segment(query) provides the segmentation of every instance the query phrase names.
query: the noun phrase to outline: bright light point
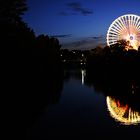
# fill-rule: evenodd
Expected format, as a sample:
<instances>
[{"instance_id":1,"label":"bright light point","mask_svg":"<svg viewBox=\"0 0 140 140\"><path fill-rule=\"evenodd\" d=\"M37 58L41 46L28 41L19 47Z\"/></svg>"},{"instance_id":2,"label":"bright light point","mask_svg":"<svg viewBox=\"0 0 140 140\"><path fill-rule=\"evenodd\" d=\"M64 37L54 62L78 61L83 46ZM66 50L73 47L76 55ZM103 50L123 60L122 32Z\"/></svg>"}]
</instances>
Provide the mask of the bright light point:
<instances>
[{"instance_id":1,"label":"bright light point","mask_svg":"<svg viewBox=\"0 0 140 140\"><path fill-rule=\"evenodd\" d=\"M125 48L138 50L138 48L140 45L140 16L135 15L131 14L126 14L128 15L124 15L118 18L114 21L113 21L108 30L107 35L107 45L110 46L117 43L117 41L122 40L130 41L129 42L129 46L125 46L127 47Z\"/></svg>"}]
</instances>

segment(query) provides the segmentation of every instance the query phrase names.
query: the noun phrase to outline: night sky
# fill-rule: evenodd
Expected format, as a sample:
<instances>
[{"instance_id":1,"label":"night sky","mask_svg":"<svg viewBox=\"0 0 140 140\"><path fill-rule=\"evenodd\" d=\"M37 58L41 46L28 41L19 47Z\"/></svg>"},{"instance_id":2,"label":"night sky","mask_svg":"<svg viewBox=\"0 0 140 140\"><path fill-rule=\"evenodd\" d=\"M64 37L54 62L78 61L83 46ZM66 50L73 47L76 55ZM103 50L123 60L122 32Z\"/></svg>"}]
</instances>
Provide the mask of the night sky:
<instances>
[{"instance_id":1,"label":"night sky","mask_svg":"<svg viewBox=\"0 0 140 140\"><path fill-rule=\"evenodd\" d=\"M28 10L23 17L23 20L34 30L36 35L43 34L56 37L60 40L60 45L61 43L63 48L76 49L91 49L99 45L100 46L105 46L106 44L106 33L111 23L117 18L125 14L133 14L140 15L140 0L27 0Z\"/></svg>"}]
</instances>

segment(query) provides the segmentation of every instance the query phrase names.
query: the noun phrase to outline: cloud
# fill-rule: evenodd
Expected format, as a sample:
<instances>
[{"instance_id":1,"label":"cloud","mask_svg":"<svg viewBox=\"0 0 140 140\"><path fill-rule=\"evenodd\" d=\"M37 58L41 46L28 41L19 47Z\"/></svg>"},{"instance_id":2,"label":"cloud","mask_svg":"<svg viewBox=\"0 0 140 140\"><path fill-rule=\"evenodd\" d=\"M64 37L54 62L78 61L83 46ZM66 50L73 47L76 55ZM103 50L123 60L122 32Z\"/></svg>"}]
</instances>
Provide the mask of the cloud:
<instances>
[{"instance_id":1,"label":"cloud","mask_svg":"<svg viewBox=\"0 0 140 140\"><path fill-rule=\"evenodd\" d=\"M93 14L93 11L89 9L82 7L81 3L77 2L71 2L73 3L68 3L67 6L73 11L77 13L79 13L86 16L86 15Z\"/></svg>"},{"instance_id":2,"label":"cloud","mask_svg":"<svg viewBox=\"0 0 140 140\"><path fill-rule=\"evenodd\" d=\"M106 45L105 38L104 36L96 36L98 37L94 36L96 37L91 37L85 38L75 41L68 43L63 44L62 46L63 48L72 49L79 49L83 50L88 49L86 50L91 49L93 49L98 46L104 47Z\"/></svg>"},{"instance_id":3,"label":"cloud","mask_svg":"<svg viewBox=\"0 0 140 140\"><path fill-rule=\"evenodd\" d=\"M90 38L93 38L91 39L99 40L103 38L103 36L95 36Z\"/></svg>"},{"instance_id":4,"label":"cloud","mask_svg":"<svg viewBox=\"0 0 140 140\"><path fill-rule=\"evenodd\" d=\"M70 34L66 34L62 35L54 35L50 37L59 38L67 38L73 36Z\"/></svg>"},{"instance_id":5,"label":"cloud","mask_svg":"<svg viewBox=\"0 0 140 140\"><path fill-rule=\"evenodd\" d=\"M63 11L59 13L58 14L62 16L63 16L76 15L78 14L76 13L72 12L74 13L70 12L72 13Z\"/></svg>"},{"instance_id":6,"label":"cloud","mask_svg":"<svg viewBox=\"0 0 140 140\"><path fill-rule=\"evenodd\" d=\"M75 15L80 14L86 16L92 14L93 14L93 10L83 7L81 3L79 2L70 2L72 3L68 3L66 4L67 8L67 12L65 11L60 12L59 15L65 16L70 15Z\"/></svg>"}]
</instances>

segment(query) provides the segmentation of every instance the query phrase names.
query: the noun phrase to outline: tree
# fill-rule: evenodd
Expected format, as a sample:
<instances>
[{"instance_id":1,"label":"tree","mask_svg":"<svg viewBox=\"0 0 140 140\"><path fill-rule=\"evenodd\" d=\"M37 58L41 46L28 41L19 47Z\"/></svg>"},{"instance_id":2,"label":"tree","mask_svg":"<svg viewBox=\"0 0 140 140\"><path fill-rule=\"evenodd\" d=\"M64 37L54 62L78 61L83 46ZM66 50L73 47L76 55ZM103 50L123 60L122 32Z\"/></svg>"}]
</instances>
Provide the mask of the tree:
<instances>
[{"instance_id":1,"label":"tree","mask_svg":"<svg viewBox=\"0 0 140 140\"><path fill-rule=\"evenodd\" d=\"M21 17L27 9L26 2L26 0L2 0L0 6L0 28L1 34L0 32L1 43L4 44L5 48L7 49L7 48L11 49L18 48L30 48L33 46L33 42L35 39L35 35L32 29L28 27L28 25L27 24L23 22Z\"/></svg>"},{"instance_id":2,"label":"tree","mask_svg":"<svg viewBox=\"0 0 140 140\"><path fill-rule=\"evenodd\" d=\"M128 42L125 40L118 40L117 43L110 46L111 50L111 52L120 54L121 53L122 54L126 49L127 44L128 46Z\"/></svg>"},{"instance_id":3,"label":"tree","mask_svg":"<svg viewBox=\"0 0 140 140\"><path fill-rule=\"evenodd\" d=\"M2 0L0 4L0 22L4 22L15 23L21 21L21 15L25 14L23 13L27 10L26 1L24 0Z\"/></svg>"},{"instance_id":4,"label":"tree","mask_svg":"<svg viewBox=\"0 0 140 140\"><path fill-rule=\"evenodd\" d=\"M129 45L130 42L123 39L122 40L118 40L117 42L120 46L124 46L124 47Z\"/></svg>"}]
</instances>

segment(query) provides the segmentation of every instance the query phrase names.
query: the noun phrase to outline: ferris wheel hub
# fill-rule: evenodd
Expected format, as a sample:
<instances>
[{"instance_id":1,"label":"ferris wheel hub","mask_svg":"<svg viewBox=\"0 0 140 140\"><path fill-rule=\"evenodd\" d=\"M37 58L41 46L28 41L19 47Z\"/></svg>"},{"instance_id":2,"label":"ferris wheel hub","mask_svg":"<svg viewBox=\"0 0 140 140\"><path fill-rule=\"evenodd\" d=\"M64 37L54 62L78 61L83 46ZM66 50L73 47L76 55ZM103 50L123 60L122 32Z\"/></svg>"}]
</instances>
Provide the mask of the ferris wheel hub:
<instances>
[{"instance_id":1,"label":"ferris wheel hub","mask_svg":"<svg viewBox=\"0 0 140 140\"><path fill-rule=\"evenodd\" d=\"M130 40L133 40L135 38L132 36L130 36Z\"/></svg>"}]
</instances>

